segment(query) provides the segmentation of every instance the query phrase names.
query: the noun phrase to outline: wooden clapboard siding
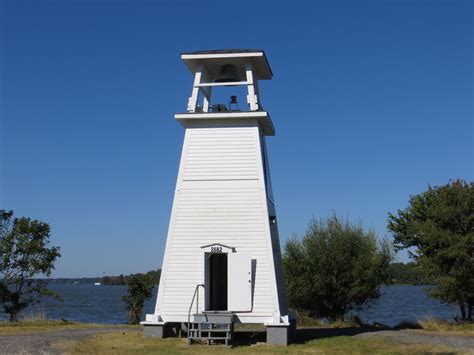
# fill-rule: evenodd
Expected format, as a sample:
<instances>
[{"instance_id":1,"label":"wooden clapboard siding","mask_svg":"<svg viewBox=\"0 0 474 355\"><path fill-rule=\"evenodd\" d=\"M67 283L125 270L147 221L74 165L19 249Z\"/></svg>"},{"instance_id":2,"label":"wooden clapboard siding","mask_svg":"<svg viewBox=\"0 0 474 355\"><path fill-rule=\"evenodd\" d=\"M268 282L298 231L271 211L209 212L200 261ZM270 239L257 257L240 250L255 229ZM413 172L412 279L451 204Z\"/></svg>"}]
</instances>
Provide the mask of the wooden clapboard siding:
<instances>
[{"instance_id":1,"label":"wooden clapboard siding","mask_svg":"<svg viewBox=\"0 0 474 355\"><path fill-rule=\"evenodd\" d=\"M262 138L258 122L249 120L245 123L227 123L223 122L187 127L168 236L156 310L163 318L181 316L185 321L196 284L202 283L204 271L202 246L217 243L228 245L236 248L237 252L250 253L256 262L254 285L252 316L270 318L283 310L279 302L285 287L276 284L283 281L281 273L281 262L278 236L269 225L269 214L274 215L273 201L268 199L264 175L264 163L266 152L262 151ZM202 309L203 299L201 291L200 304Z\"/></svg>"},{"instance_id":2,"label":"wooden clapboard siding","mask_svg":"<svg viewBox=\"0 0 474 355\"><path fill-rule=\"evenodd\" d=\"M197 128L188 130L186 159L184 163L184 168L183 181L204 180L258 180L257 153L257 148L255 144L255 128L243 127L231 128L223 127L221 128Z\"/></svg>"}]
</instances>

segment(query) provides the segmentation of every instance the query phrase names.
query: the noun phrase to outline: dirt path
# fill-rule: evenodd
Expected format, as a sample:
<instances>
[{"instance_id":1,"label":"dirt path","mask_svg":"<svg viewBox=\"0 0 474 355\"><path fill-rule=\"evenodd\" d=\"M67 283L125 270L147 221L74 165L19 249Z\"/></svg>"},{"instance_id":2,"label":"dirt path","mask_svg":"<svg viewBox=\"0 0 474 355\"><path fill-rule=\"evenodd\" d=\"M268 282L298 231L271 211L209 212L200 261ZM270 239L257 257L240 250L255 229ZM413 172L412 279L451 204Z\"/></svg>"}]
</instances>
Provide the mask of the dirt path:
<instances>
[{"instance_id":1,"label":"dirt path","mask_svg":"<svg viewBox=\"0 0 474 355\"><path fill-rule=\"evenodd\" d=\"M21 334L9 335L0 335L0 354L60 354L64 352L56 346L55 343L65 341L78 341L98 333L120 331L133 331L133 329L108 327L106 328L80 329L52 330L37 332L26 332Z\"/></svg>"},{"instance_id":2,"label":"dirt path","mask_svg":"<svg viewBox=\"0 0 474 355\"><path fill-rule=\"evenodd\" d=\"M355 336L360 338L381 337L400 343L411 344L426 344L446 346L454 348L458 351L471 353L474 354L474 337L470 336L466 336L449 334L445 334L437 332L428 332L420 330L386 330L382 331L363 333Z\"/></svg>"}]
</instances>

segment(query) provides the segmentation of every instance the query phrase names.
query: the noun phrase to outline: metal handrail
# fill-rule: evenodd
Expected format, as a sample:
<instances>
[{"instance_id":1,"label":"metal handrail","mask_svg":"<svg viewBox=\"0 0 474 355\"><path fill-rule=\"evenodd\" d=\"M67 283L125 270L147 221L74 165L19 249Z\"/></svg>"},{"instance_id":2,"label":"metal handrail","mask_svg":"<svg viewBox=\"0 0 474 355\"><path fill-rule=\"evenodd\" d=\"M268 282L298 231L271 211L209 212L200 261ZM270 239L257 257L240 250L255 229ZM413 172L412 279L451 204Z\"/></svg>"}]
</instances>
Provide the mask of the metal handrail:
<instances>
[{"instance_id":1,"label":"metal handrail","mask_svg":"<svg viewBox=\"0 0 474 355\"><path fill-rule=\"evenodd\" d=\"M203 284L197 284L195 288L195 290L193 296L188 312L188 323L187 332L188 342L190 339L190 317L193 304L196 297L197 294L196 309L196 313L198 313L199 297L199 287L201 287L204 289L205 289L205 285Z\"/></svg>"}]
</instances>

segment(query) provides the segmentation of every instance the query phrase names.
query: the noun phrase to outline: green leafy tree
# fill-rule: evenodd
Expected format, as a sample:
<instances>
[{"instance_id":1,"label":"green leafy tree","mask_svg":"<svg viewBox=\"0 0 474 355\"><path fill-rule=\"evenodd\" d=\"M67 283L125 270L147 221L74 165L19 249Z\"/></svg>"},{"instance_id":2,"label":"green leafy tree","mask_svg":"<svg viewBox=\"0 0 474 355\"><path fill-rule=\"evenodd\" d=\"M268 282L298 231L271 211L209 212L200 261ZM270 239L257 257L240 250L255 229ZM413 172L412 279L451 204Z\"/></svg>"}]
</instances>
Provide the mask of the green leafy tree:
<instances>
[{"instance_id":1,"label":"green leafy tree","mask_svg":"<svg viewBox=\"0 0 474 355\"><path fill-rule=\"evenodd\" d=\"M123 298L123 300L126 304L128 312L128 320L130 324L139 324L145 300L152 298L152 292L155 285L153 277L147 274L137 274L129 276L127 284L128 284L127 293Z\"/></svg>"},{"instance_id":2,"label":"green leafy tree","mask_svg":"<svg viewBox=\"0 0 474 355\"><path fill-rule=\"evenodd\" d=\"M290 307L308 312L313 316L329 318L333 320L343 320L345 314L350 310L380 296L379 288L388 278L387 269L392 258L390 243L383 241L379 246L374 231L365 232L361 224L355 225L341 220L334 215L324 221L312 220L304 237L300 240L295 238L287 242L283 259L284 270Z\"/></svg>"},{"instance_id":3,"label":"green leafy tree","mask_svg":"<svg viewBox=\"0 0 474 355\"><path fill-rule=\"evenodd\" d=\"M396 214L389 213L388 228L394 235L394 244L397 249L411 248L410 254L427 276L434 281L435 287L429 291L431 295L445 302L459 305L463 320L472 321L472 310L474 303L474 182L468 183L462 180L454 180L445 185L437 187L429 186L427 191L411 197L407 208L403 210L398 210Z\"/></svg>"},{"instance_id":4,"label":"green leafy tree","mask_svg":"<svg viewBox=\"0 0 474 355\"><path fill-rule=\"evenodd\" d=\"M48 289L44 281L35 280L33 276L42 275L50 276L56 259L60 257L59 247L48 247L50 235L50 226L46 223L28 218L13 218L13 211L0 210L0 301L5 311L10 317L10 321L17 321L20 312L37 299L38 296L53 296L58 298L59 296Z\"/></svg>"},{"instance_id":5,"label":"green leafy tree","mask_svg":"<svg viewBox=\"0 0 474 355\"><path fill-rule=\"evenodd\" d=\"M409 263L391 263L388 270L390 277L390 284L399 284L422 285L432 285L433 281L426 275L422 271L413 261Z\"/></svg>"},{"instance_id":6,"label":"green leafy tree","mask_svg":"<svg viewBox=\"0 0 474 355\"><path fill-rule=\"evenodd\" d=\"M124 275L120 274L119 276L106 276L102 277L102 283L105 285L126 285L128 282L128 278L133 275ZM160 279L161 271L159 268L158 270L154 270L147 272L147 275L151 276L153 279L155 284L158 284Z\"/></svg>"}]
</instances>

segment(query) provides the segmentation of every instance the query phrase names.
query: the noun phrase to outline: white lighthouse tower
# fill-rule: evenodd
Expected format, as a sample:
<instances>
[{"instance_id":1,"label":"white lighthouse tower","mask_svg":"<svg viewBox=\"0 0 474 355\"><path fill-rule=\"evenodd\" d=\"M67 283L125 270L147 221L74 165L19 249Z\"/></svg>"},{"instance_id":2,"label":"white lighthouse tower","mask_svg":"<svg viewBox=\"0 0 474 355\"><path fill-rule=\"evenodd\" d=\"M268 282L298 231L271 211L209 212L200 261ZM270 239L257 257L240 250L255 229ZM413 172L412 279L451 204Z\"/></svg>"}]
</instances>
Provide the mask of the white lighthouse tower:
<instances>
[{"instance_id":1,"label":"white lighthouse tower","mask_svg":"<svg viewBox=\"0 0 474 355\"><path fill-rule=\"evenodd\" d=\"M179 113L174 116L185 129L185 135L169 227L155 312L147 315L143 323L145 336L163 337L176 335L185 327L189 339L232 341L233 323L264 323L267 327L267 343L287 344L290 325L283 275L278 231L265 140L276 133L268 112L261 106L258 80L271 80L272 72L263 50L234 49L183 53L181 57L195 78L186 113ZM247 102L245 110L236 108L238 98L233 95L228 105L213 102L211 93L228 86L241 86L248 88L240 101Z\"/></svg>"}]
</instances>

